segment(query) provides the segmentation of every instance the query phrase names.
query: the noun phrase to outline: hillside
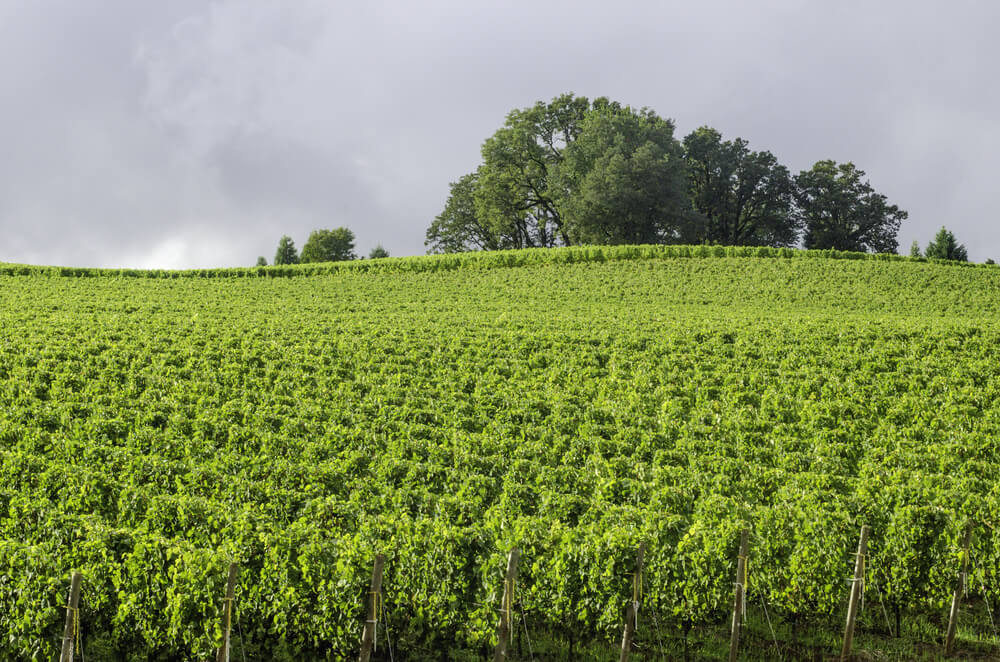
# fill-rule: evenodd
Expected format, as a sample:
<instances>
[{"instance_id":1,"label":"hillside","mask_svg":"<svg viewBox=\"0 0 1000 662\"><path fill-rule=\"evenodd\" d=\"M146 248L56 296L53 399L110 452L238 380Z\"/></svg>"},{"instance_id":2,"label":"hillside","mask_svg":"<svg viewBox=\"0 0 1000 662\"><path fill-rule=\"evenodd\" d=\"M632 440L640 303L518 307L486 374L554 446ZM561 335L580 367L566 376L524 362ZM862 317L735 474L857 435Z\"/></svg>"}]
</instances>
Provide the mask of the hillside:
<instances>
[{"instance_id":1,"label":"hillside","mask_svg":"<svg viewBox=\"0 0 1000 662\"><path fill-rule=\"evenodd\" d=\"M957 579L960 540L967 521L975 522L969 604L1000 604L1000 268L788 250L624 247L445 256L286 268L151 272L0 265L0 647L4 657L53 659L61 638L70 570L83 571L82 632L93 659L205 659L218 642L227 564L240 563L236 606L242 641L252 659L337 659L356 655L374 556L386 554L384 613L394 646L421 660L442 649L480 651L493 644L507 549L522 550L516 604L524 629L559 648L619 638L637 545L648 543L638 641L680 637L694 626L727 629L740 529L750 528L749 621L764 632L763 606L773 619L831 633L808 644L835 654L860 525L871 525L868 601L858 646L878 647L877 632L945 613ZM970 649L988 651L989 623L959 632Z\"/></svg>"}]
</instances>

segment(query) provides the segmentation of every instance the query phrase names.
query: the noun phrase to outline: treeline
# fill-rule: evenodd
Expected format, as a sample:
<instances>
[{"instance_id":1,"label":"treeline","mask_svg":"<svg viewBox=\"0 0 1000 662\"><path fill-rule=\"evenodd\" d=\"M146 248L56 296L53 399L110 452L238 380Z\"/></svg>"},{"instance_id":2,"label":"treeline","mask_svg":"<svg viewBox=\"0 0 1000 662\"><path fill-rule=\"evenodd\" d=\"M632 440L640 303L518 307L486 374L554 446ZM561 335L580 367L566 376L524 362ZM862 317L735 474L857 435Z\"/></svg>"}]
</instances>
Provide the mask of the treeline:
<instances>
[{"instance_id":1,"label":"treeline","mask_svg":"<svg viewBox=\"0 0 1000 662\"><path fill-rule=\"evenodd\" d=\"M287 235L282 236L279 240L274 259L273 265L290 265L304 263L337 262L359 259L355 252L355 234L345 226L340 228L314 230L310 234L300 254L296 248L293 239ZM389 257L388 251L379 244L369 252L369 259ZM267 266L267 259L261 255L257 260L257 266Z\"/></svg>"},{"instance_id":2,"label":"treeline","mask_svg":"<svg viewBox=\"0 0 1000 662\"><path fill-rule=\"evenodd\" d=\"M873 189L855 164L823 160L794 176L768 151L752 151L745 139L724 140L717 130L702 126L680 141L675 138L673 122L646 108L638 110L603 97L594 100L567 94L509 113L505 124L482 144L483 163L476 170L453 183L445 207L428 228L425 243L431 253L597 244L698 244L791 247L879 253L896 253L898 229L908 214Z\"/></svg>"}]
</instances>

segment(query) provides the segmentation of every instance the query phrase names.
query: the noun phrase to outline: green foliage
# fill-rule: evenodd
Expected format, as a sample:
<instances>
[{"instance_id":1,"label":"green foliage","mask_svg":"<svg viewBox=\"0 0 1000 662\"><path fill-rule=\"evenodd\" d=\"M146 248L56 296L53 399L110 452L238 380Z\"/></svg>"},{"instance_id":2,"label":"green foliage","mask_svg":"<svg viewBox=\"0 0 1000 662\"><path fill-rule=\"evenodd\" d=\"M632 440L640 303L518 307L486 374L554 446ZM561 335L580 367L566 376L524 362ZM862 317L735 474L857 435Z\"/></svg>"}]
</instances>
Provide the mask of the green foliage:
<instances>
[{"instance_id":1,"label":"green foliage","mask_svg":"<svg viewBox=\"0 0 1000 662\"><path fill-rule=\"evenodd\" d=\"M267 266L267 261L265 257L260 255L257 259L256 266L260 267Z\"/></svg>"},{"instance_id":2,"label":"green foliage","mask_svg":"<svg viewBox=\"0 0 1000 662\"><path fill-rule=\"evenodd\" d=\"M792 209L794 186L788 170L769 152L751 152L746 141L740 138L723 142L719 132L709 127L701 127L684 138L685 157L688 167L688 191L695 210L701 215L700 224L695 236L699 243L734 245L791 246L797 242L800 228Z\"/></svg>"},{"instance_id":3,"label":"green foliage","mask_svg":"<svg viewBox=\"0 0 1000 662\"><path fill-rule=\"evenodd\" d=\"M580 125L591 104L585 97L564 94L547 103L539 101L532 107L513 111L508 114L505 125L484 142L482 149L483 163L478 171L474 192L475 210L478 223L488 228L499 246L505 248L550 247L571 242L556 200L556 194L551 180L552 170L562 159L563 150L575 140L580 132Z\"/></svg>"},{"instance_id":4,"label":"green foliage","mask_svg":"<svg viewBox=\"0 0 1000 662\"><path fill-rule=\"evenodd\" d=\"M279 241L274 260L274 265L290 265L299 263L299 256L293 241L290 236L284 235Z\"/></svg>"},{"instance_id":5,"label":"green foliage","mask_svg":"<svg viewBox=\"0 0 1000 662\"><path fill-rule=\"evenodd\" d=\"M810 249L831 249L895 254L898 244L896 237L902 220L907 219L907 212L887 203L886 196L876 192L867 181L863 181L865 174L851 162L839 164L831 160L818 161L810 170L801 172L795 179L796 188L795 197L805 227L804 246Z\"/></svg>"},{"instance_id":6,"label":"green foliage","mask_svg":"<svg viewBox=\"0 0 1000 662\"><path fill-rule=\"evenodd\" d=\"M356 653L373 556L385 552L390 631L411 650L492 644L506 549L523 548L519 603L538 626L586 641L620 637L621 607L630 596L635 546L648 542L642 616L668 625L721 622L729 606L739 530L751 528L749 598L787 617L823 619L841 608L860 523L873 525L869 580L887 601L911 610L939 610L953 591L957 542L966 519L994 523L1000 515L1000 383L994 353L1000 341L1000 273L995 269L850 253L711 246L595 246L315 265L178 272L110 271L5 265L0 273L0 658L55 659L70 571L84 572L83 642L96 641L107 659L207 659L217 644L227 563L240 562L236 617L254 659L348 659ZM974 543L970 594L998 603L1000 533L983 524Z\"/></svg>"},{"instance_id":7,"label":"green foliage","mask_svg":"<svg viewBox=\"0 0 1000 662\"><path fill-rule=\"evenodd\" d=\"M452 183L445 207L426 231L425 245L430 253L455 253L476 250L500 250L592 244L665 243L789 247L796 245L802 235L806 248L857 252L896 253L896 235L908 213L887 202L885 196L874 191L854 164L820 161L794 178L769 151L752 152L743 138L723 142L720 132L704 126L685 137L683 148L675 141L673 123L644 108L637 111L604 97L593 100L566 94L509 113L503 126L482 144L483 161L477 170Z\"/></svg>"},{"instance_id":8,"label":"green foliage","mask_svg":"<svg viewBox=\"0 0 1000 662\"><path fill-rule=\"evenodd\" d=\"M577 126L579 134L563 149L562 158L552 168L553 197L562 219L561 231L571 244L636 244L675 243L690 239L691 216L689 203L684 188L685 168L680 147L673 135L673 124L647 109L635 110L598 100Z\"/></svg>"},{"instance_id":9,"label":"green foliage","mask_svg":"<svg viewBox=\"0 0 1000 662\"><path fill-rule=\"evenodd\" d=\"M369 255L369 259L375 259L386 258L390 256L388 251L380 244L378 244L370 251Z\"/></svg>"},{"instance_id":10,"label":"green foliage","mask_svg":"<svg viewBox=\"0 0 1000 662\"><path fill-rule=\"evenodd\" d=\"M307 241L302 250L301 263L333 262L353 260L357 257L354 252L355 246L355 237L352 231L345 227L317 230L311 232Z\"/></svg>"},{"instance_id":11,"label":"green foliage","mask_svg":"<svg viewBox=\"0 0 1000 662\"><path fill-rule=\"evenodd\" d=\"M497 250L503 248L512 248L515 244L514 238L497 233L495 229L480 221L476 209L475 197L478 180L478 171L464 176L450 185L450 193L444 210L435 219L426 232L425 245L431 253L452 253L475 250Z\"/></svg>"},{"instance_id":12,"label":"green foliage","mask_svg":"<svg viewBox=\"0 0 1000 662\"><path fill-rule=\"evenodd\" d=\"M155 279L254 278L281 278L352 273L402 273L492 269L537 265L554 265L587 262L649 261L712 257L809 260L824 259L883 262L909 260L904 256L833 250L804 250L770 247L690 245L636 245L608 246L592 245L561 247L550 249L527 249L417 256L373 261L368 260L272 266L267 268L249 267L172 270L117 269L0 264L0 276L43 276L59 278L86 278L105 277ZM968 268L985 266L971 263L949 262L948 266Z\"/></svg>"},{"instance_id":13,"label":"green foliage","mask_svg":"<svg viewBox=\"0 0 1000 662\"><path fill-rule=\"evenodd\" d=\"M968 261L967 251L964 245L958 244L954 234L942 226L934 238L928 245L925 254L927 258L931 258L951 260L964 262Z\"/></svg>"},{"instance_id":14,"label":"green foliage","mask_svg":"<svg viewBox=\"0 0 1000 662\"><path fill-rule=\"evenodd\" d=\"M216 278L282 278L350 273L393 273L491 269L538 265L552 265L587 262L664 260L712 257L809 260L822 259L872 261L878 262L909 260L904 256L832 250L803 250L769 247L689 245L640 245L606 246L593 245L561 247L550 249L530 249L417 256L373 261L363 260L329 263L316 263L274 266L266 268L250 267L173 270L117 269L0 264L0 276L38 276L74 278L92 278L99 277L167 279ZM966 268L983 266L970 263L950 262L949 266Z\"/></svg>"},{"instance_id":15,"label":"green foliage","mask_svg":"<svg viewBox=\"0 0 1000 662\"><path fill-rule=\"evenodd\" d=\"M568 94L509 113L504 126L484 142L482 149L483 162L477 170L452 184L445 208L428 228L425 243L433 253L448 253L479 249L494 250L592 243L647 243L686 240L692 217L684 188L684 167L680 148L673 136L673 124L644 109L638 112L602 97L591 101Z\"/></svg>"},{"instance_id":16,"label":"green foliage","mask_svg":"<svg viewBox=\"0 0 1000 662\"><path fill-rule=\"evenodd\" d=\"M919 258L923 257L919 244L915 239L911 244L909 255L912 258Z\"/></svg>"}]
</instances>

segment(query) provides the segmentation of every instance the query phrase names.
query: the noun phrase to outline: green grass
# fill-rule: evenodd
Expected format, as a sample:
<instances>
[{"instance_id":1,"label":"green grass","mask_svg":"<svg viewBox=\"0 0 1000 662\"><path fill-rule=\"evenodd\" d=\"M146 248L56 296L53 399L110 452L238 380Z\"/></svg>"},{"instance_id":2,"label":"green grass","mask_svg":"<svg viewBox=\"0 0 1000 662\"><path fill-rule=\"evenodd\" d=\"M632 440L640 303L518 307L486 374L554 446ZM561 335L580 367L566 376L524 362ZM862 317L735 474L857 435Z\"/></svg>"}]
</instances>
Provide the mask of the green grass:
<instances>
[{"instance_id":1,"label":"green grass","mask_svg":"<svg viewBox=\"0 0 1000 662\"><path fill-rule=\"evenodd\" d=\"M389 633L416 660L450 651L475 657L493 643L506 549L517 544L523 555L517 602L539 638L536 659L565 659L572 636L577 656L612 656L638 542L648 543L642 627L658 621L671 660L686 621L691 659L723 657L739 530L751 528L749 659L771 659L756 604L763 597L788 654L836 653L859 526L872 526L867 619L878 621L873 587L904 613L901 639L862 631L857 644L875 659L933 659L958 570L958 542L967 519L978 525L971 552L973 617L962 623L963 650L974 659L989 659L992 632L978 601L1000 604L1000 460L1000 269L844 254L701 247L624 247L417 258L286 268L153 272L0 266L0 635L6 657L49 659L59 639L69 571L84 571L83 633L94 658L180 660L208 657L217 640L226 565L239 561L238 619L249 659L336 659L355 655L373 555L385 552ZM652 653L652 631L640 630L639 644Z\"/></svg>"}]
</instances>

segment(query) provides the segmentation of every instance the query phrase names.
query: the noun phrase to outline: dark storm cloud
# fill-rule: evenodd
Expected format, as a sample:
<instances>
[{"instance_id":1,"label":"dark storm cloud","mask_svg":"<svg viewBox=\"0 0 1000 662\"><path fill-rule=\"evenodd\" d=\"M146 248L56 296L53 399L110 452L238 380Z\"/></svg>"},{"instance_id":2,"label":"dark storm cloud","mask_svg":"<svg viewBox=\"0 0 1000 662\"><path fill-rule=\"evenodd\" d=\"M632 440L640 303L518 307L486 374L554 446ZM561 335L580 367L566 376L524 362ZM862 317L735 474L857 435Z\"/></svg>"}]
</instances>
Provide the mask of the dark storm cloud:
<instances>
[{"instance_id":1,"label":"dark storm cloud","mask_svg":"<svg viewBox=\"0 0 1000 662\"><path fill-rule=\"evenodd\" d=\"M380 241L396 255L421 253L423 233L444 202L449 183L477 166L480 145L510 110L565 92L610 97L675 118L680 136L705 123L774 153L795 172L822 158L853 161L867 172L874 186L911 213L900 234L901 245L928 240L942 223L954 230L976 260L1000 256L1000 241L993 215L993 163L1000 144L996 114L1000 93L992 83L1000 49L992 43L999 11L985 4L742 2L677 3L517 2L340 3L275 1L135 3L0 2L0 145L0 261L168 267L249 264L260 254L271 257L278 237L289 233L301 247L310 229L346 225L355 230L362 252Z\"/></svg>"}]
</instances>

